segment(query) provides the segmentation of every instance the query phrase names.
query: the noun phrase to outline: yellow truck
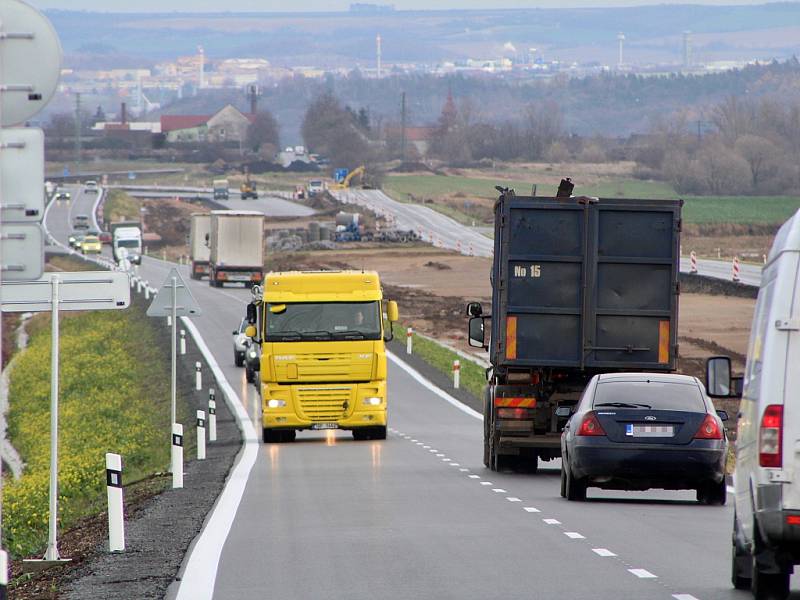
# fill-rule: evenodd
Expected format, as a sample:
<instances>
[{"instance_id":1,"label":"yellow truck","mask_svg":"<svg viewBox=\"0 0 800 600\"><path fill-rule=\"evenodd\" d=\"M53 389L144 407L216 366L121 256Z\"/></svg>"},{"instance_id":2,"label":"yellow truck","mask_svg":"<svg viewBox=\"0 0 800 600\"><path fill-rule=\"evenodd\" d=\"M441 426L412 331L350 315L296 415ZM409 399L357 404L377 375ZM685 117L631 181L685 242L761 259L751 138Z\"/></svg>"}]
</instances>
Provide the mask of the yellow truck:
<instances>
[{"instance_id":1,"label":"yellow truck","mask_svg":"<svg viewBox=\"0 0 800 600\"><path fill-rule=\"evenodd\" d=\"M351 430L356 440L385 439L387 423L387 361L384 343L392 338L391 323L398 319L397 303L384 299L378 273L369 271L269 272L262 288L254 288L254 301L247 306L247 333L261 349L260 372L260 391L262 406L263 441L268 443L293 441L298 430L319 430L338 429Z\"/></svg>"}]
</instances>

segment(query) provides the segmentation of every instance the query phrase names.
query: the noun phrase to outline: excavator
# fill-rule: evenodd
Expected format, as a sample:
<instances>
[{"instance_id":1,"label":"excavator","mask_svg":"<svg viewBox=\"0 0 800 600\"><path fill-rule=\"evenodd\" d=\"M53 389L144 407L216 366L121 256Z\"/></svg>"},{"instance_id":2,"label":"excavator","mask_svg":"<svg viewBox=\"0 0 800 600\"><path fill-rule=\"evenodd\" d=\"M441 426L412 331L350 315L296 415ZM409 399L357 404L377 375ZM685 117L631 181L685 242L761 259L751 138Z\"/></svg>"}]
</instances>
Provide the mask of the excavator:
<instances>
[{"instance_id":1,"label":"excavator","mask_svg":"<svg viewBox=\"0 0 800 600\"><path fill-rule=\"evenodd\" d=\"M253 199L258 199L258 195L257 186L256 182L252 180L250 176L249 169L245 168L245 180L240 186L240 194L242 200Z\"/></svg>"},{"instance_id":2,"label":"excavator","mask_svg":"<svg viewBox=\"0 0 800 600\"><path fill-rule=\"evenodd\" d=\"M340 182L332 184L329 187L332 189L338 189L336 190L346 189L350 188L351 181L355 178L359 176L363 177L365 173L366 169L365 165L361 165L352 171Z\"/></svg>"}]
</instances>

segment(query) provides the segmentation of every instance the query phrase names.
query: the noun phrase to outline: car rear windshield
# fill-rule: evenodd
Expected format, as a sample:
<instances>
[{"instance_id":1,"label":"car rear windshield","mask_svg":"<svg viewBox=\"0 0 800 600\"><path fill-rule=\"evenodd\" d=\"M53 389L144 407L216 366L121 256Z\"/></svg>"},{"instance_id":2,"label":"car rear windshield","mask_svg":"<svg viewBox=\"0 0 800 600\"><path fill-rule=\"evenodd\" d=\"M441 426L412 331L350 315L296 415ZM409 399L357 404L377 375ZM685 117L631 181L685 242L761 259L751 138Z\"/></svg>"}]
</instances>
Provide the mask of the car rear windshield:
<instances>
[{"instance_id":1,"label":"car rear windshield","mask_svg":"<svg viewBox=\"0 0 800 600\"><path fill-rule=\"evenodd\" d=\"M700 412L705 412L705 405L698 385L686 383L674 383L659 381L635 380L633 381L622 381L602 382L598 383L595 393L593 403L593 408L611 407L653 409Z\"/></svg>"}]
</instances>

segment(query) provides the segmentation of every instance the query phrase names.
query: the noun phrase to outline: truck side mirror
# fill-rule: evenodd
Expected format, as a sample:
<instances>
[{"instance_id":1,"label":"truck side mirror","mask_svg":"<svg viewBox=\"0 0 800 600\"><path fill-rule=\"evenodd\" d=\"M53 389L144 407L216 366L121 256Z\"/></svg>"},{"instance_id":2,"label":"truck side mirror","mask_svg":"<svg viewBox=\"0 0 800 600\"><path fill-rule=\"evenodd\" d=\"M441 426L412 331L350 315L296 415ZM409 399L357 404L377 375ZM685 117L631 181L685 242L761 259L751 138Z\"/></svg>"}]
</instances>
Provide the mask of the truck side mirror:
<instances>
[{"instance_id":1,"label":"truck side mirror","mask_svg":"<svg viewBox=\"0 0 800 600\"><path fill-rule=\"evenodd\" d=\"M470 347L477 347L486 349L487 347L485 343L485 327L484 318L480 316L475 316L469 319L468 334L468 339Z\"/></svg>"},{"instance_id":2,"label":"truck side mirror","mask_svg":"<svg viewBox=\"0 0 800 600\"><path fill-rule=\"evenodd\" d=\"M248 303L246 310L246 319L248 323L253 324L257 323L258 318L256 305L252 303Z\"/></svg>"},{"instance_id":3,"label":"truck side mirror","mask_svg":"<svg viewBox=\"0 0 800 600\"><path fill-rule=\"evenodd\" d=\"M396 301L389 301L387 304L387 317L389 321L393 323L399 320L399 311L398 306Z\"/></svg>"},{"instance_id":4,"label":"truck side mirror","mask_svg":"<svg viewBox=\"0 0 800 600\"><path fill-rule=\"evenodd\" d=\"M249 338L253 338L256 336L257 332L255 326L252 325L248 325L245 330L245 335Z\"/></svg>"},{"instance_id":5,"label":"truck side mirror","mask_svg":"<svg viewBox=\"0 0 800 600\"><path fill-rule=\"evenodd\" d=\"M481 303L477 302L469 302L466 309L467 316L472 317L478 317L483 314L482 307Z\"/></svg>"},{"instance_id":6,"label":"truck side mirror","mask_svg":"<svg viewBox=\"0 0 800 600\"><path fill-rule=\"evenodd\" d=\"M708 395L712 397L723 398L732 396L731 379L731 362L729 357L725 356L716 356L708 359L706 363L706 387Z\"/></svg>"}]
</instances>

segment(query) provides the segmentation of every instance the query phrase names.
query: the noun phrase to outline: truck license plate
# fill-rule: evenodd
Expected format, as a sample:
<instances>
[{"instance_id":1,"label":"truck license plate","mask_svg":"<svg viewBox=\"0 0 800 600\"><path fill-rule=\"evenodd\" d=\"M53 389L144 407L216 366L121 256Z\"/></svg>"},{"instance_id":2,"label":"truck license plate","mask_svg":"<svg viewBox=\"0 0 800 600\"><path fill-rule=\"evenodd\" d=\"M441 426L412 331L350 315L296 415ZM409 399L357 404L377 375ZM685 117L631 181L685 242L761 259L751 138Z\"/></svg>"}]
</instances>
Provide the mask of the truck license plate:
<instances>
[{"instance_id":1,"label":"truck license plate","mask_svg":"<svg viewBox=\"0 0 800 600\"><path fill-rule=\"evenodd\" d=\"M310 427L314 430L321 430L338 429L338 423L315 423Z\"/></svg>"},{"instance_id":2,"label":"truck license plate","mask_svg":"<svg viewBox=\"0 0 800 600\"><path fill-rule=\"evenodd\" d=\"M635 437L674 437L674 429L672 425L656 425L634 424L626 424L626 436Z\"/></svg>"},{"instance_id":3,"label":"truck license plate","mask_svg":"<svg viewBox=\"0 0 800 600\"><path fill-rule=\"evenodd\" d=\"M246 275L228 275L227 278L228 281L237 282L243 282L250 281L250 276Z\"/></svg>"}]
</instances>

